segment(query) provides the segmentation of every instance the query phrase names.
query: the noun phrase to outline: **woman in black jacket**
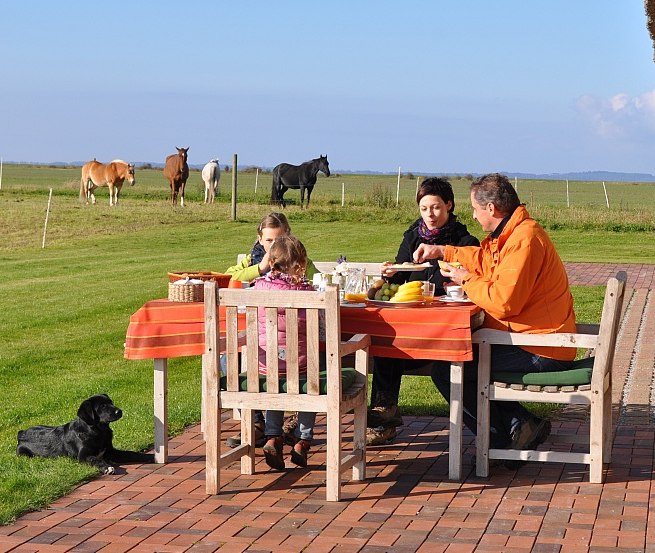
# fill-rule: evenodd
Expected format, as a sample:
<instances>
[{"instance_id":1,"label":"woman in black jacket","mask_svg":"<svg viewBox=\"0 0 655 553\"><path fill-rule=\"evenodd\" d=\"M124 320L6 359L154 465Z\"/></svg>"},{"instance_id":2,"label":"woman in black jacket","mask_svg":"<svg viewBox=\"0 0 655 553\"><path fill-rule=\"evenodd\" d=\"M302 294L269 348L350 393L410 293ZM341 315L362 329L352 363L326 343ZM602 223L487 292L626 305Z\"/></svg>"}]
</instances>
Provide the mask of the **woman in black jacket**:
<instances>
[{"instance_id":1,"label":"woman in black jacket","mask_svg":"<svg viewBox=\"0 0 655 553\"><path fill-rule=\"evenodd\" d=\"M451 184L444 178L431 177L424 180L418 190L416 198L421 216L405 232L394 263L413 262L413 253L421 243L434 244L449 244L459 246L478 246L480 241L469 233L466 226L458 221L453 212L455 207L454 194ZM396 427L402 425L402 419L398 405L398 399L402 375L407 371L419 368L429 362L425 360L409 360L375 357L371 396L371 407L368 413L367 445L379 445L392 442L397 434ZM429 281L435 283L435 296L443 295L446 278L442 276L435 259L431 266L422 271L396 271L389 268L392 263L386 262L382 264L381 273L388 282L400 284L410 281Z\"/></svg>"}]
</instances>

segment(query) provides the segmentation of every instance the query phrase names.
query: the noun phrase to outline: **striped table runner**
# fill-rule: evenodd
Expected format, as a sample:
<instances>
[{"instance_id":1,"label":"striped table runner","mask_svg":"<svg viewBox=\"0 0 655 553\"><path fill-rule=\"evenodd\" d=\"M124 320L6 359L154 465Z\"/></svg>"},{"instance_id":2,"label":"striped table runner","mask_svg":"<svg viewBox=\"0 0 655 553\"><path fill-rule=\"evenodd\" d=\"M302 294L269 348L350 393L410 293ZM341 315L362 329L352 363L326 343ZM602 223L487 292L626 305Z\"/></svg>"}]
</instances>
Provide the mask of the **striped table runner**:
<instances>
[{"instance_id":1,"label":"striped table runner","mask_svg":"<svg viewBox=\"0 0 655 553\"><path fill-rule=\"evenodd\" d=\"M471 317L480 310L476 305L446 304L436 302L430 306L398 308L375 307L357 308L344 306L341 310L341 329L344 334L367 333L371 335L372 342L370 354L374 356L414 359L438 359L452 361L472 360ZM164 299L149 301L130 317L125 344L125 358L133 360L202 355L204 351L203 304L174 302Z\"/></svg>"}]
</instances>

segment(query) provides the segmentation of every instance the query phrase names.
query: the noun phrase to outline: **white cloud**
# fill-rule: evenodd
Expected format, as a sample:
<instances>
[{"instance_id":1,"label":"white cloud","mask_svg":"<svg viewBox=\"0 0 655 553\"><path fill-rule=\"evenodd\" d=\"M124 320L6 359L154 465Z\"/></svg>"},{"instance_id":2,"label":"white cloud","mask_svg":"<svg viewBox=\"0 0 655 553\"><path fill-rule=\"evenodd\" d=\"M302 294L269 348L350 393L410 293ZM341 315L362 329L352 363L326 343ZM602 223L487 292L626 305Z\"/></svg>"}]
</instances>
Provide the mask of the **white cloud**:
<instances>
[{"instance_id":1,"label":"white cloud","mask_svg":"<svg viewBox=\"0 0 655 553\"><path fill-rule=\"evenodd\" d=\"M580 97L576 103L577 110L593 127L599 136L605 139L627 141L636 140L640 141L647 137L655 139L655 89L633 97L625 93L620 93L608 98L602 98L590 95Z\"/></svg>"}]
</instances>

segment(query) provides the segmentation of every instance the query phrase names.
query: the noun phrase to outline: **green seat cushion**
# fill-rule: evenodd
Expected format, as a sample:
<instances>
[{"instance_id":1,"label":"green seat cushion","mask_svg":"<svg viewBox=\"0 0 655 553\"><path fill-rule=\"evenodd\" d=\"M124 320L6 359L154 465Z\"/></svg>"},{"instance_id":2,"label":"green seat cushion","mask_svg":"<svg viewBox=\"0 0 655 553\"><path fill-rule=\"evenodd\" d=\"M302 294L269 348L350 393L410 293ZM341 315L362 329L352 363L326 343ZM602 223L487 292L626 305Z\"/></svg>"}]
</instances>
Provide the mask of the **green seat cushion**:
<instances>
[{"instance_id":1,"label":"green seat cushion","mask_svg":"<svg viewBox=\"0 0 655 553\"><path fill-rule=\"evenodd\" d=\"M357 371L353 368L342 368L341 372L342 390L346 390L355 383L357 376ZM327 392L327 372L322 370L319 374L319 384L320 394L325 395ZM247 391L247 377L245 373L239 374L239 389L242 391ZM260 387L260 391L266 391L266 375L260 375L259 379ZM300 382L301 393L307 393L307 380L301 377ZM280 388L282 392L287 392L287 380L283 376L280 380ZM221 377L220 385L222 390L226 390L226 376Z\"/></svg>"},{"instance_id":2,"label":"green seat cushion","mask_svg":"<svg viewBox=\"0 0 655 553\"><path fill-rule=\"evenodd\" d=\"M492 374L492 380L509 384L517 384L543 386L577 386L586 384L590 384L592 375L594 358L588 357L574 362L572 368L563 371L545 372L522 373L495 371Z\"/></svg>"}]
</instances>

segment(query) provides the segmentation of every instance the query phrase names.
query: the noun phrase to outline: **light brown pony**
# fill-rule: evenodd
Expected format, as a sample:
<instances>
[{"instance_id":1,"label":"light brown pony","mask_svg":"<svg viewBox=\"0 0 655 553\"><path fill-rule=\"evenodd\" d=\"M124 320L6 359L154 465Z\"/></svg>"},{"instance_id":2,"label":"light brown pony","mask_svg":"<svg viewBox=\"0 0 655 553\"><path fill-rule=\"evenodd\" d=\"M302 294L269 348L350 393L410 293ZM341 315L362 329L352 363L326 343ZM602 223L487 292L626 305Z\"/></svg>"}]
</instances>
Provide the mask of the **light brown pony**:
<instances>
[{"instance_id":1,"label":"light brown pony","mask_svg":"<svg viewBox=\"0 0 655 553\"><path fill-rule=\"evenodd\" d=\"M165 166L163 172L164 177L168 180L171 190L172 207L176 205L176 201L179 193L181 206L184 207L184 197L185 185L189 175L189 169L187 163L187 154L189 147L185 148L176 147L178 153L170 155L166 157Z\"/></svg>"},{"instance_id":2,"label":"light brown pony","mask_svg":"<svg viewBox=\"0 0 655 553\"><path fill-rule=\"evenodd\" d=\"M109 200L110 206L117 205L119 195L124 181L126 178L131 185L135 185L135 169L134 165L121 160L114 160L106 165L95 160L86 163L82 168L82 174L80 186L80 200L84 200L88 205L90 197L94 205L97 202L94 194L96 188L105 186L109 188Z\"/></svg>"}]
</instances>

